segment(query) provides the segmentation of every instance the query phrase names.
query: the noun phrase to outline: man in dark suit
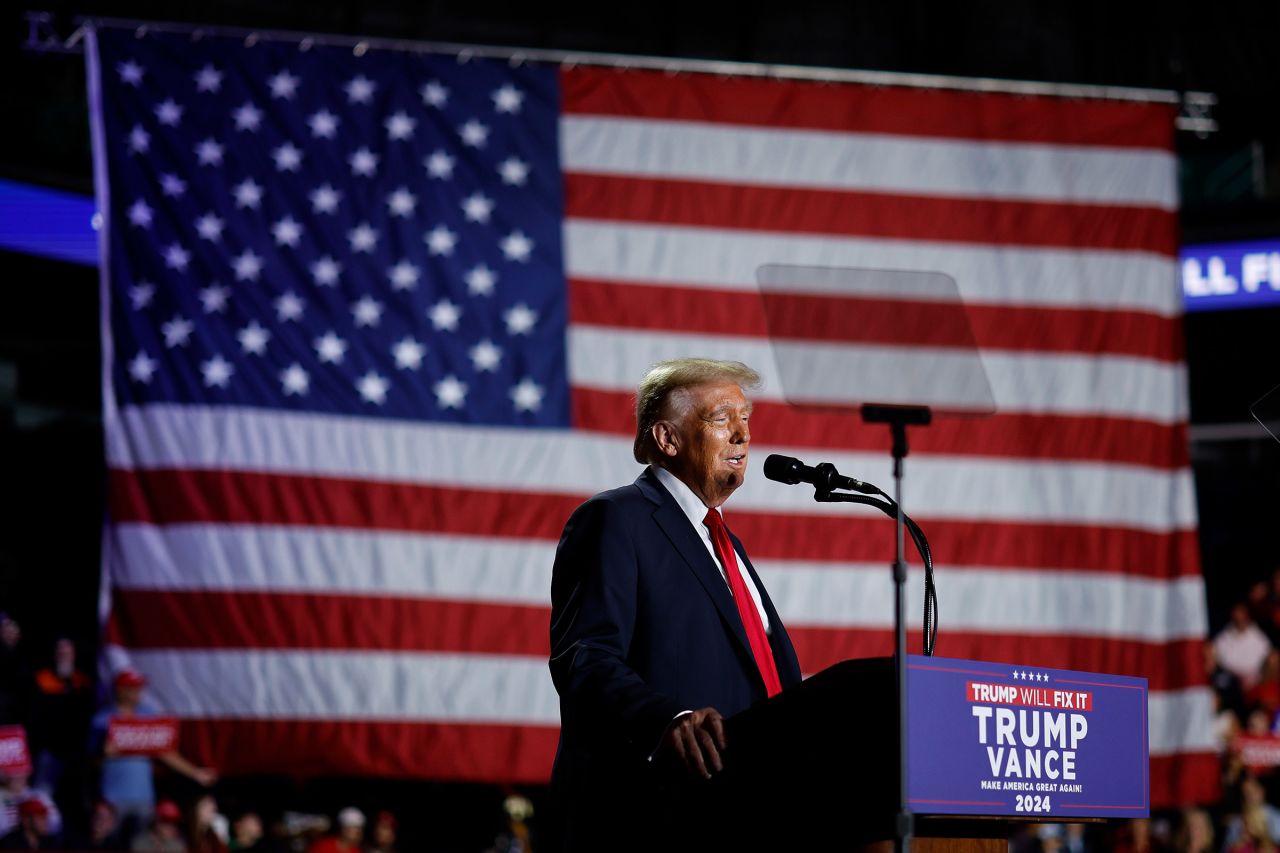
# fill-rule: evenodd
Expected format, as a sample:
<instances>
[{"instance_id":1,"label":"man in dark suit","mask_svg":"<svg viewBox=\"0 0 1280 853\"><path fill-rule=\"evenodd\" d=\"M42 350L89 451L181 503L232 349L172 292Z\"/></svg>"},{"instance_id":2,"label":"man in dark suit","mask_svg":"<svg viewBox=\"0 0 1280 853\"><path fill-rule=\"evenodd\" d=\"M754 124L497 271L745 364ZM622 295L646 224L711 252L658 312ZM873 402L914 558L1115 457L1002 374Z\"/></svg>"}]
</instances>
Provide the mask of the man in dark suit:
<instances>
[{"instance_id":1,"label":"man in dark suit","mask_svg":"<svg viewBox=\"0 0 1280 853\"><path fill-rule=\"evenodd\" d=\"M552 777L552 795L567 850L612 850L673 841L661 835L675 826L670 795L676 775L704 781L722 769L726 744L723 720L801 680L793 646L741 543L725 526L719 508L742 483L747 469L751 404L743 391L759 385L759 375L741 363L682 358L656 365L637 387L635 458L649 465L633 484L598 494L576 510L565 527L553 566L550 670L561 700L561 738ZM657 826L656 837L637 830Z\"/></svg>"}]
</instances>

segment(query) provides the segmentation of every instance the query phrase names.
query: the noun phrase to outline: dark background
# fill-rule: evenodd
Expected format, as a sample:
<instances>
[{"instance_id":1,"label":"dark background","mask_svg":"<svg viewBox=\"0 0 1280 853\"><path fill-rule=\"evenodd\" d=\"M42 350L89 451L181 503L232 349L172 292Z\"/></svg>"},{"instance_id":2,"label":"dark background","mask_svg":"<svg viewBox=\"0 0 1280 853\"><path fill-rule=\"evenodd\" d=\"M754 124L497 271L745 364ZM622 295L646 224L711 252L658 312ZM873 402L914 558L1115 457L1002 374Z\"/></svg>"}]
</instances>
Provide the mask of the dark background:
<instances>
[{"instance_id":1,"label":"dark background","mask_svg":"<svg viewBox=\"0 0 1280 853\"><path fill-rule=\"evenodd\" d=\"M277 0L169 3L87 2L34 6L53 15L51 31L66 36L79 14L456 42L1140 87L1215 93L1216 132L1178 132L1183 242L1280 237L1280 81L1274 41L1280 30L1280 4L1162 4L1141 15L1116 2L1034 3L856 3L614 4L585 11L533 3L360 0L308 4ZM55 633L70 633L91 649L95 643L99 533L103 489L96 270L0 252L0 471L5 535L0 536L0 608L16 613L33 648L46 648ZM1253 580L1268 577L1280 564L1268 535L1280 509L1280 447L1251 420L1247 407L1280 381L1280 308L1192 314L1185 322L1192 415L1192 451L1201 521L1201 544L1213 628L1220 626L1227 605ZM0 176L91 194L91 170L82 56L29 48L24 6L11 4L4 13L0 59ZM500 794L476 794L491 810Z\"/></svg>"}]
</instances>

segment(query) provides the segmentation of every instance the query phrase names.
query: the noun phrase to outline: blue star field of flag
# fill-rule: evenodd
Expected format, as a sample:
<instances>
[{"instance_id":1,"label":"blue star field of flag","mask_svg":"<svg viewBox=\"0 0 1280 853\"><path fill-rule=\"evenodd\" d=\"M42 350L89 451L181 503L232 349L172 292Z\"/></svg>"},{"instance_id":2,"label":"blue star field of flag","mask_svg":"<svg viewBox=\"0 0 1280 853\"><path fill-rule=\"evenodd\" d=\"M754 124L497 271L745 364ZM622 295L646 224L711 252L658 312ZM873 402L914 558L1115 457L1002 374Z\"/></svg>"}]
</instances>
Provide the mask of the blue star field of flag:
<instances>
[{"instance_id":1,"label":"blue star field of flag","mask_svg":"<svg viewBox=\"0 0 1280 853\"><path fill-rule=\"evenodd\" d=\"M248 39L105 30L98 33L109 193L109 294L114 390L119 406L155 402L258 407L488 424L568 426L569 403L565 340L567 317L561 243L562 191L557 148L558 93L555 69L496 61Z\"/></svg>"}]
</instances>

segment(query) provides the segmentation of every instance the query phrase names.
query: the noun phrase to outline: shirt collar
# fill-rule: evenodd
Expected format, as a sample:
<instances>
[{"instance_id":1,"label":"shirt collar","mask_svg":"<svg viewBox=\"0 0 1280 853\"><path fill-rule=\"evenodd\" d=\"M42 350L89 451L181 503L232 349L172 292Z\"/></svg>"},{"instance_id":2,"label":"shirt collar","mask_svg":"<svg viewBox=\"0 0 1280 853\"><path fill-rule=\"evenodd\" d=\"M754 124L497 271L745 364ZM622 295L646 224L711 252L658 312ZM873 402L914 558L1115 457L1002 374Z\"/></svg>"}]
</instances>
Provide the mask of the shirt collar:
<instances>
[{"instance_id":1,"label":"shirt collar","mask_svg":"<svg viewBox=\"0 0 1280 853\"><path fill-rule=\"evenodd\" d=\"M701 531L705 529L704 522L708 509L699 496L686 484L668 470L660 466L654 465L652 467L658 479L676 501L680 508L697 530ZM720 512L720 508L716 508L716 512Z\"/></svg>"}]
</instances>

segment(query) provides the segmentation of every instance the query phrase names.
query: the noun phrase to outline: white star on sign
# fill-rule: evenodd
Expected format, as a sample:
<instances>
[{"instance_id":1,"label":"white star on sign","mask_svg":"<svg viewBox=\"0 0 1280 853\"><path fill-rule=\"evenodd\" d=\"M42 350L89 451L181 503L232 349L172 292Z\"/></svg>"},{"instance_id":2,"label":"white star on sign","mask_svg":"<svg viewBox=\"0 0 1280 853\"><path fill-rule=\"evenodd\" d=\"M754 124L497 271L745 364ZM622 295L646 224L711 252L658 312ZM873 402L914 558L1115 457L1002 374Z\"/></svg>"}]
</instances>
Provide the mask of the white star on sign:
<instances>
[{"instance_id":1,"label":"white star on sign","mask_svg":"<svg viewBox=\"0 0 1280 853\"><path fill-rule=\"evenodd\" d=\"M487 141L489 130L485 125L474 119L471 119L460 128L460 133L463 144L475 148L480 148L484 147Z\"/></svg>"},{"instance_id":2,"label":"white star on sign","mask_svg":"<svg viewBox=\"0 0 1280 853\"><path fill-rule=\"evenodd\" d=\"M196 148L197 159L200 165L221 165L224 151L223 146L210 137L199 143Z\"/></svg>"},{"instance_id":3,"label":"white star on sign","mask_svg":"<svg viewBox=\"0 0 1280 853\"><path fill-rule=\"evenodd\" d=\"M120 63L116 67L119 75L122 82L135 87L139 86L144 74L144 69L133 60L128 60Z\"/></svg>"},{"instance_id":4,"label":"white star on sign","mask_svg":"<svg viewBox=\"0 0 1280 853\"><path fill-rule=\"evenodd\" d=\"M128 368L129 374L134 380L148 385L153 375L157 368L157 362L143 352L139 352L129 363Z\"/></svg>"},{"instance_id":5,"label":"white star on sign","mask_svg":"<svg viewBox=\"0 0 1280 853\"><path fill-rule=\"evenodd\" d=\"M186 188L186 183L176 175L167 173L160 176L161 188L163 193L167 196L176 198L184 195Z\"/></svg>"},{"instance_id":6,"label":"white star on sign","mask_svg":"<svg viewBox=\"0 0 1280 853\"><path fill-rule=\"evenodd\" d=\"M299 364L295 363L279 374L283 392L287 396L295 395L302 396L309 392L309 375Z\"/></svg>"},{"instance_id":7,"label":"white star on sign","mask_svg":"<svg viewBox=\"0 0 1280 853\"><path fill-rule=\"evenodd\" d=\"M537 321L537 314L523 303L518 303L503 314L508 333L512 335L526 334L532 330Z\"/></svg>"},{"instance_id":8,"label":"white star on sign","mask_svg":"<svg viewBox=\"0 0 1280 853\"><path fill-rule=\"evenodd\" d=\"M393 141L399 141L411 138L417 122L402 111L398 111L387 119L384 123L389 139Z\"/></svg>"},{"instance_id":9,"label":"white star on sign","mask_svg":"<svg viewBox=\"0 0 1280 853\"><path fill-rule=\"evenodd\" d=\"M224 226L224 222L210 211L196 220L195 226L198 234L201 238L213 242L219 242Z\"/></svg>"},{"instance_id":10,"label":"white star on sign","mask_svg":"<svg viewBox=\"0 0 1280 853\"><path fill-rule=\"evenodd\" d=\"M406 259L399 262L389 270L389 278L394 290L410 290L415 288L419 279L419 269Z\"/></svg>"},{"instance_id":11,"label":"white star on sign","mask_svg":"<svg viewBox=\"0 0 1280 853\"><path fill-rule=\"evenodd\" d=\"M499 165L499 172L504 183L514 186L522 186L526 183L529 170L529 166L521 160L515 157L509 157Z\"/></svg>"},{"instance_id":12,"label":"white star on sign","mask_svg":"<svg viewBox=\"0 0 1280 853\"><path fill-rule=\"evenodd\" d=\"M128 208L127 215L132 225L144 228L148 228L151 224L153 216L153 210L142 199L138 199Z\"/></svg>"},{"instance_id":13,"label":"white star on sign","mask_svg":"<svg viewBox=\"0 0 1280 853\"><path fill-rule=\"evenodd\" d=\"M280 99L281 98L288 100L293 98L300 81L298 77L291 75L288 71L282 70L268 79L268 84L270 88L272 97Z\"/></svg>"},{"instance_id":14,"label":"white star on sign","mask_svg":"<svg viewBox=\"0 0 1280 853\"><path fill-rule=\"evenodd\" d=\"M490 372L495 370L501 361L502 351L488 339L481 341L469 350L469 355L477 372Z\"/></svg>"},{"instance_id":15,"label":"white star on sign","mask_svg":"<svg viewBox=\"0 0 1280 853\"><path fill-rule=\"evenodd\" d=\"M460 307L445 298L438 302L429 309L428 315L435 329L452 331L456 330L461 314Z\"/></svg>"},{"instance_id":16,"label":"white star on sign","mask_svg":"<svg viewBox=\"0 0 1280 853\"><path fill-rule=\"evenodd\" d=\"M232 259L232 264L237 280L256 281L261 271L263 264L262 258L257 255L250 249L246 249L242 254Z\"/></svg>"},{"instance_id":17,"label":"white star on sign","mask_svg":"<svg viewBox=\"0 0 1280 853\"><path fill-rule=\"evenodd\" d=\"M260 204L263 193L262 187L251 178L247 178L239 184L233 187L233 193L237 207L257 209Z\"/></svg>"},{"instance_id":18,"label":"white star on sign","mask_svg":"<svg viewBox=\"0 0 1280 853\"><path fill-rule=\"evenodd\" d=\"M230 378L234 372L234 367L218 353L213 358L201 364L205 387L216 387L225 388L229 383Z\"/></svg>"},{"instance_id":19,"label":"white star on sign","mask_svg":"<svg viewBox=\"0 0 1280 853\"><path fill-rule=\"evenodd\" d=\"M317 351L318 358L323 362L338 364L343 360L347 346L346 342L331 331L315 340L314 344Z\"/></svg>"},{"instance_id":20,"label":"white star on sign","mask_svg":"<svg viewBox=\"0 0 1280 853\"><path fill-rule=\"evenodd\" d=\"M420 366L426 351L422 344L410 337L406 337L393 346L393 354L398 368L403 369L417 370Z\"/></svg>"},{"instance_id":21,"label":"white star on sign","mask_svg":"<svg viewBox=\"0 0 1280 853\"><path fill-rule=\"evenodd\" d=\"M497 278L496 274L485 265L481 264L467 272L464 278L469 290L473 295L484 296L492 294Z\"/></svg>"},{"instance_id":22,"label":"white star on sign","mask_svg":"<svg viewBox=\"0 0 1280 853\"><path fill-rule=\"evenodd\" d=\"M347 83L344 87L350 103L369 103L376 87L372 81L362 75L358 75Z\"/></svg>"},{"instance_id":23,"label":"white star on sign","mask_svg":"<svg viewBox=\"0 0 1280 853\"><path fill-rule=\"evenodd\" d=\"M325 108L308 117L307 122L314 138L320 138L331 139L335 137L339 118Z\"/></svg>"},{"instance_id":24,"label":"white star on sign","mask_svg":"<svg viewBox=\"0 0 1280 853\"><path fill-rule=\"evenodd\" d=\"M338 192L330 184L325 184L313 191L309 196L314 213L333 214L342 198L342 193Z\"/></svg>"},{"instance_id":25,"label":"white star on sign","mask_svg":"<svg viewBox=\"0 0 1280 853\"><path fill-rule=\"evenodd\" d=\"M217 285L211 285L197 292L205 313L222 313L225 309L230 293L228 288Z\"/></svg>"},{"instance_id":26,"label":"white star on sign","mask_svg":"<svg viewBox=\"0 0 1280 853\"><path fill-rule=\"evenodd\" d=\"M161 330L165 340L166 347L171 348L178 346L184 346L188 341L193 329L192 323L181 316L176 316L161 326Z\"/></svg>"},{"instance_id":27,"label":"white star on sign","mask_svg":"<svg viewBox=\"0 0 1280 853\"><path fill-rule=\"evenodd\" d=\"M259 129L263 113L250 102L247 102L233 112L233 118L237 130L254 132Z\"/></svg>"},{"instance_id":28,"label":"white star on sign","mask_svg":"<svg viewBox=\"0 0 1280 853\"><path fill-rule=\"evenodd\" d=\"M277 313L278 320L282 322L297 321L301 316L304 309L304 303L294 292L290 291L281 295L274 303Z\"/></svg>"},{"instance_id":29,"label":"white star on sign","mask_svg":"<svg viewBox=\"0 0 1280 853\"><path fill-rule=\"evenodd\" d=\"M378 233L367 223L362 223L347 234L353 252L372 252L378 240Z\"/></svg>"},{"instance_id":30,"label":"white star on sign","mask_svg":"<svg viewBox=\"0 0 1280 853\"><path fill-rule=\"evenodd\" d=\"M516 411L536 411L540 406L544 389L529 378L525 378L510 390L510 395L513 401Z\"/></svg>"},{"instance_id":31,"label":"white star on sign","mask_svg":"<svg viewBox=\"0 0 1280 853\"><path fill-rule=\"evenodd\" d=\"M165 262L167 267L180 271L185 271L189 264L190 258L190 254L178 244L172 244L165 249L164 254Z\"/></svg>"},{"instance_id":32,"label":"white star on sign","mask_svg":"<svg viewBox=\"0 0 1280 853\"><path fill-rule=\"evenodd\" d=\"M302 232L301 225L287 215L272 226L272 231L276 244L294 247L298 244Z\"/></svg>"},{"instance_id":33,"label":"white star on sign","mask_svg":"<svg viewBox=\"0 0 1280 853\"><path fill-rule=\"evenodd\" d=\"M154 112L159 123L167 126L176 127L180 122L184 108L171 99L167 99L155 107Z\"/></svg>"},{"instance_id":34,"label":"white star on sign","mask_svg":"<svg viewBox=\"0 0 1280 853\"><path fill-rule=\"evenodd\" d=\"M331 257L325 255L310 267L310 271L317 285L324 286L331 286L335 285L343 267Z\"/></svg>"},{"instance_id":35,"label":"white star on sign","mask_svg":"<svg viewBox=\"0 0 1280 853\"><path fill-rule=\"evenodd\" d=\"M462 201L462 206L465 217L468 221L479 223L487 223L490 217L494 207L493 201L477 191Z\"/></svg>"},{"instance_id":36,"label":"white star on sign","mask_svg":"<svg viewBox=\"0 0 1280 853\"><path fill-rule=\"evenodd\" d=\"M142 282L137 285L130 288L129 293L130 302L134 310L141 310L149 305L154 295L155 289L153 285L145 282Z\"/></svg>"},{"instance_id":37,"label":"white star on sign","mask_svg":"<svg viewBox=\"0 0 1280 853\"><path fill-rule=\"evenodd\" d=\"M129 147L132 152L137 153L146 153L149 149L150 136L141 125L135 125L131 130L129 136Z\"/></svg>"},{"instance_id":38,"label":"white star on sign","mask_svg":"<svg viewBox=\"0 0 1280 853\"><path fill-rule=\"evenodd\" d=\"M500 247L505 257L510 260L520 262L527 262L533 247L533 242L518 229L500 242Z\"/></svg>"},{"instance_id":39,"label":"white star on sign","mask_svg":"<svg viewBox=\"0 0 1280 853\"><path fill-rule=\"evenodd\" d=\"M497 113L519 113L525 94L509 84L507 84L492 93L492 97Z\"/></svg>"},{"instance_id":40,"label":"white star on sign","mask_svg":"<svg viewBox=\"0 0 1280 853\"><path fill-rule=\"evenodd\" d=\"M368 177L374 176L379 158L366 147L361 147L350 156L348 161L351 167L353 174Z\"/></svg>"},{"instance_id":41,"label":"white star on sign","mask_svg":"<svg viewBox=\"0 0 1280 853\"><path fill-rule=\"evenodd\" d=\"M428 246L430 254L447 256L452 254L458 236L443 225L438 225L424 236L424 240Z\"/></svg>"},{"instance_id":42,"label":"white star on sign","mask_svg":"<svg viewBox=\"0 0 1280 853\"><path fill-rule=\"evenodd\" d=\"M392 215L405 217L413 214L416 204L416 197L404 187L399 187L386 199Z\"/></svg>"},{"instance_id":43,"label":"white star on sign","mask_svg":"<svg viewBox=\"0 0 1280 853\"><path fill-rule=\"evenodd\" d=\"M451 178L456 159L443 151L437 150L430 155L424 160L424 164L430 177L434 178L445 179Z\"/></svg>"},{"instance_id":44,"label":"white star on sign","mask_svg":"<svg viewBox=\"0 0 1280 853\"><path fill-rule=\"evenodd\" d=\"M263 355L267 344L270 338L270 333L255 320L237 332L237 337L243 349L246 354Z\"/></svg>"},{"instance_id":45,"label":"white star on sign","mask_svg":"<svg viewBox=\"0 0 1280 853\"><path fill-rule=\"evenodd\" d=\"M448 97L448 89L437 81L433 80L421 86L420 93L425 105L437 108L443 107L447 101Z\"/></svg>"},{"instance_id":46,"label":"white star on sign","mask_svg":"<svg viewBox=\"0 0 1280 853\"><path fill-rule=\"evenodd\" d=\"M353 319L357 328L364 327L374 327L379 324L383 309L382 304L368 296L364 296L352 306Z\"/></svg>"},{"instance_id":47,"label":"white star on sign","mask_svg":"<svg viewBox=\"0 0 1280 853\"><path fill-rule=\"evenodd\" d=\"M272 151L271 155L278 171L287 172L298 172L302 158L302 152L290 142L286 142Z\"/></svg>"},{"instance_id":48,"label":"white star on sign","mask_svg":"<svg viewBox=\"0 0 1280 853\"><path fill-rule=\"evenodd\" d=\"M388 381L374 371L370 371L360 378L357 384L357 388L362 397L367 401L380 405L384 403L389 385Z\"/></svg>"},{"instance_id":49,"label":"white star on sign","mask_svg":"<svg viewBox=\"0 0 1280 853\"><path fill-rule=\"evenodd\" d=\"M216 93L220 91L223 75L221 72L210 64L207 64L194 75L194 79L196 83L197 91L201 92Z\"/></svg>"},{"instance_id":50,"label":"white star on sign","mask_svg":"<svg viewBox=\"0 0 1280 853\"><path fill-rule=\"evenodd\" d=\"M467 392L467 385L459 381L456 376L449 375L436 384L433 389L437 397L438 405L442 408L447 408L461 409Z\"/></svg>"}]
</instances>

